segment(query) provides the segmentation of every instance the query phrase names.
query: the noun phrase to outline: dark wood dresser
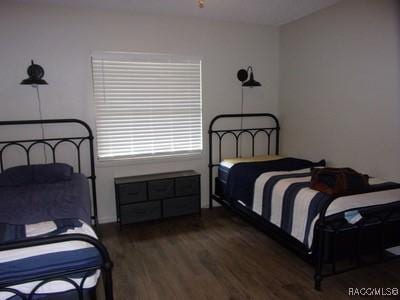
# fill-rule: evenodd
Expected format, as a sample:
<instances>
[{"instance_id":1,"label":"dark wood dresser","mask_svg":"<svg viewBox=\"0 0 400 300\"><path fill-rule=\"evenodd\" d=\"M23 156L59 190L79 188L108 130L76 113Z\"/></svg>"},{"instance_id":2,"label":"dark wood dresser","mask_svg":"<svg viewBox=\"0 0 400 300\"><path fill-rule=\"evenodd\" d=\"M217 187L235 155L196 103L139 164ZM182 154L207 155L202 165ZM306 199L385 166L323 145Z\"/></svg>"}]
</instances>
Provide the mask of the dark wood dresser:
<instances>
[{"instance_id":1,"label":"dark wood dresser","mask_svg":"<svg viewBox=\"0 0 400 300\"><path fill-rule=\"evenodd\" d=\"M201 209L200 184L200 174L192 170L175 172L145 175L128 177L119 177L114 179L116 196L117 220L121 225L123 224L140 222L190 214L200 213Z\"/></svg>"}]
</instances>

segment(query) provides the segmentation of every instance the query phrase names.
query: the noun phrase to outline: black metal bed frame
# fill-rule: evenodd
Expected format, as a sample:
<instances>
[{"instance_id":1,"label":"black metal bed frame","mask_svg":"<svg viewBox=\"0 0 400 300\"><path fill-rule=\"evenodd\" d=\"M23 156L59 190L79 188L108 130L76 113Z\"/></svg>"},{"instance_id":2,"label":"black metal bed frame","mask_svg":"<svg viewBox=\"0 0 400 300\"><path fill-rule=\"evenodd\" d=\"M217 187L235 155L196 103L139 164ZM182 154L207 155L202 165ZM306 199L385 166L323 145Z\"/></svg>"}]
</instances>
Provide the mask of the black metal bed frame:
<instances>
[{"instance_id":1,"label":"black metal bed frame","mask_svg":"<svg viewBox=\"0 0 400 300\"><path fill-rule=\"evenodd\" d=\"M256 136L261 132L267 135L267 154L271 155L271 138L275 133L275 150L273 154L279 155L279 139L280 125L277 117L268 113L255 113L253 114L229 114L217 115L210 123L208 132L209 138L209 208L213 209L213 200L236 213L287 247L293 250L302 258L313 265L315 269L314 277L315 289L320 290L322 280L327 277L399 257L394 255L389 255L385 249L400 245L400 200L394 203L372 207L367 207L363 214L363 218L357 223L352 225L342 219L327 217L326 212L333 199L324 205L319 218L314 227L314 234L311 252L305 245L284 231L274 224L269 222L260 216L239 204L233 199L226 199L221 195L214 193L214 181L213 170L219 166L224 157L222 153L223 139L226 135L234 135L236 147L236 158L239 158L239 140L244 133L251 135L252 149L252 157L255 152L254 146ZM259 117L272 120L275 125L266 127L229 129L214 129L217 120L248 118ZM218 162L214 157L213 136L218 138ZM342 264L344 260L348 264ZM373 249L367 248L371 245Z\"/></svg>"},{"instance_id":2,"label":"black metal bed frame","mask_svg":"<svg viewBox=\"0 0 400 300\"><path fill-rule=\"evenodd\" d=\"M99 253L102 259L101 264L89 268L81 269L65 272L54 272L38 277L34 277L23 280L16 280L12 279L0 285L0 291L12 293L22 299L33 299L37 290L44 285L53 281L64 281L70 284L77 293L77 299L83 299L84 291L84 284L87 278L96 270L100 269L102 273L105 297L108 300L113 300L113 294L112 271L113 264L106 248L99 240L83 234L70 234L51 237L30 238L15 242L3 244L0 244L0 251L11 250L42 245L71 241L81 241L86 242L94 246ZM94 138L92 131L89 125L81 120L77 119L48 119L44 120L29 120L7 121L0 121L0 126L29 125L60 124L77 124L86 129L86 134L82 136L77 136L54 138L28 139L0 141L0 171L4 172L4 151L9 147L16 146L24 150L26 157L26 164L31 165L31 151L35 145L41 144L50 149L52 154L52 163L57 162L56 155L56 151L59 146L66 143L73 144L76 150L78 163L78 171L80 174L82 170L81 153L81 147L85 142L89 142L90 168L90 175L86 177L91 181L92 199L92 205L93 211L91 217L94 227L98 225L95 164L93 140ZM27 297L17 290L9 287L11 286L39 280L40 281L30 293ZM80 286L69 278L71 275L84 273ZM96 287L94 287L94 297Z\"/></svg>"}]
</instances>

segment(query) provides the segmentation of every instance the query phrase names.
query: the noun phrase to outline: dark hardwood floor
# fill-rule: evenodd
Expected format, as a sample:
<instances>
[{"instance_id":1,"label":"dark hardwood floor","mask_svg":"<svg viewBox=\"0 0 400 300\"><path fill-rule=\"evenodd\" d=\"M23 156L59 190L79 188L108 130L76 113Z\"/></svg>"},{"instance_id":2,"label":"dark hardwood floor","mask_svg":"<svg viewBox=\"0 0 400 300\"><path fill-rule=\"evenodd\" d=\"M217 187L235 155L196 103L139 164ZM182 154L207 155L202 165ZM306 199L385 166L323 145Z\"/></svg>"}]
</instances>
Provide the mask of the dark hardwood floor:
<instances>
[{"instance_id":1,"label":"dark hardwood floor","mask_svg":"<svg viewBox=\"0 0 400 300\"><path fill-rule=\"evenodd\" d=\"M271 239L266 235L222 208L211 210L203 210L202 217L193 216L125 226L120 230L117 224L101 225L100 229L103 235L103 240L109 250L114 262L114 291L115 299L191 299L328 299L347 299L348 287L400 287L400 261L377 265L325 279L322 285L322 292L314 291L313 286L313 268L294 254Z\"/></svg>"}]
</instances>

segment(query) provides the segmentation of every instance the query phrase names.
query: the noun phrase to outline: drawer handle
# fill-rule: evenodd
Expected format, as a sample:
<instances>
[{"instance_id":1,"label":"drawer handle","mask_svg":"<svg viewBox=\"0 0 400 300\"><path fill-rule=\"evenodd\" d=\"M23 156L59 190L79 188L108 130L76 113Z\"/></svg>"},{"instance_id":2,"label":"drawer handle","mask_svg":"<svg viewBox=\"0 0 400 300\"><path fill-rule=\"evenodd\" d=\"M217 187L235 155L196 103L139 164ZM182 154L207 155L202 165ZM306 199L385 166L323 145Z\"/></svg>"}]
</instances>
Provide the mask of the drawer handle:
<instances>
[{"instance_id":1,"label":"drawer handle","mask_svg":"<svg viewBox=\"0 0 400 300\"><path fill-rule=\"evenodd\" d=\"M136 192L129 192L128 195L135 195L139 194L139 191L134 191Z\"/></svg>"}]
</instances>

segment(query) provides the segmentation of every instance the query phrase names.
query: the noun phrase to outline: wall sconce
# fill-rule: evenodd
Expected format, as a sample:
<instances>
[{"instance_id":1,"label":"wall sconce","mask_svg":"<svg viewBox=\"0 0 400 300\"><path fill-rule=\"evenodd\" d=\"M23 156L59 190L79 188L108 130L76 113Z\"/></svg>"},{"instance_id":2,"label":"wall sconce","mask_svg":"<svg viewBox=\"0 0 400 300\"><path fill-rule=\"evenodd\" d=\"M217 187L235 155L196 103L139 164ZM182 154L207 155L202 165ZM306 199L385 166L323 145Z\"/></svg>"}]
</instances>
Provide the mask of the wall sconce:
<instances>
[{"instance_id":1,"label":"wall sconce","mask_svg":"<svg viewBox=\"0 0 400 300\"><path fill-rule=\"evenodd\" d=\"M246 69L241 69L237 72L237 76L238 80L242 82L241 97L241 113L242 115L244 110L243 106L244 104L243 87L251 87L249 88L261 86L261 83L255 80L254 79L253 70L252 66L250 66Z\"/></svg>"},{"instance_id":2,"label":"wall sconce","mask_svg":"<svg viewBox=\"0 0 400 300\"><path fill-rule=\"evenodd\" d=\"M254 87L261 86L261 83L257 82L259 81L254 80L253 70L252 66L250 66L246 69L248 70L242 69L240 69L237 74L237 78L242 82L242 87ZM250 70L250 74L249 72Z\"/></svg>"},{"instance_id":3,"label":"wall sconce","mask_svg":"<svg viewBox=\"0 0 400 300\"><path fill-rule=\"evenodd\" d=\"M44 75L44 70L40 65L36 64L35 65L33 60L31 60L31 65L27 68L27 73L29 77L25 79L21 82L21 85L31 85L35 87L37 85L47 85L46 81L42 79Z\"/></svg>"},{"instance_id":4,"label":"wall sconce","mask_svg":"<svg viewBox=\"0 0 400 300\"><path fill-rule=\"evenodd\" d=\"M33 60L31 60L31 64L27 69L27 73L29 77L23 80L20 84L23 85L29 85L36 89L37 98L38 102L38 108L40 119L41 120L43 119L41 101L39 90L39 85L47 85L48 83L44 80L42 79L44 75L44 70L40 65L36 64L35 64ZM47 157L46 152L45 145L43 142L43 151L44 155L45 163L47 163ZM44 131L44 126L42 123L41 126L42 140L45 136Z\"/></svg>"},{"instance_id":5,"label":"wall sconce","mask_svg":"<svg viewBox=\"0 0 400 300\"><path fill-rule=\"evenodd\" d=\"M246 87L251 87L249 88L261 86L261 83L257 81L254 79L253 70L252 66L250 66L246 69L241 69L237 72L237 76L238 80L242 83L241 86L241 113L243 116L244 108L244 95L243 88ZM243 129L243 117L241 117L240 122L240 129ZM241 140L239 140L239 144L240 152L242 152L242 145Z\"/></svg>"}]
</instances>

